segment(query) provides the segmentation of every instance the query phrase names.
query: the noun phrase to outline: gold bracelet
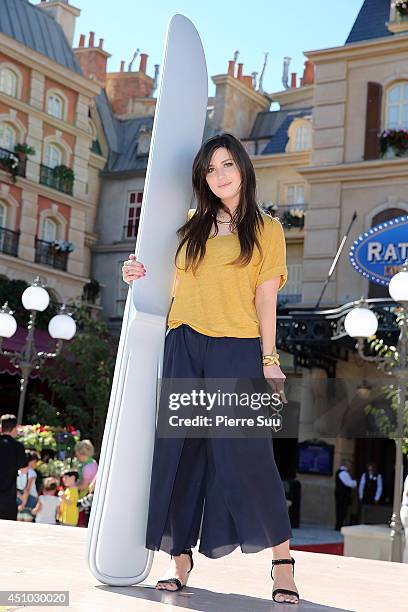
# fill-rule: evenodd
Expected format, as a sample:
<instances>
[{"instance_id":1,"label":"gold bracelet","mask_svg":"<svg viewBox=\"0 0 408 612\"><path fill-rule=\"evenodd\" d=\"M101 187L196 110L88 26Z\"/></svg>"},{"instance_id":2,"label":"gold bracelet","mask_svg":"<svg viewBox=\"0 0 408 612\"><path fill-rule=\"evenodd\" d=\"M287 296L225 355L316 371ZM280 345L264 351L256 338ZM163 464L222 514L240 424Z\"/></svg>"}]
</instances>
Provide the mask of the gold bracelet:
<instances>
[{"instance_id":1,"label":"gold bracelet","mask_svg":"<svg viewBox=\"0 0 408 612\"><path fill-rule=\"evenodd\" d=\"M264 366L275 365L276 365L280 366L279 355L276 351L271 352L273 353L267 355L263 355L263 357L262 361Z\"/></svg>"}]
</instances>

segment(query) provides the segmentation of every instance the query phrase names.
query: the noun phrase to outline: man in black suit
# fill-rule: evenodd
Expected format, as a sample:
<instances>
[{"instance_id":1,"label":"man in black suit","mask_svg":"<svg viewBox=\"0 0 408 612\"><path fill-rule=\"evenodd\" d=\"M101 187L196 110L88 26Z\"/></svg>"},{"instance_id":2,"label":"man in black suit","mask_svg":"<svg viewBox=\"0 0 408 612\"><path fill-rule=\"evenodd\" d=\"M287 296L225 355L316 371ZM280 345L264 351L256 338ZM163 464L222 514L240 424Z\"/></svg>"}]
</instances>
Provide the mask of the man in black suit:
<instances>
[{"instance_id":1,"label":"man in black suit","mask_svg":"<svg viewBox=\"0 0 408 612\"><path fill-rule=\"evenodd\" d=\"M23 445L15 439L17 432L17 420L15 415L7 414L1 416L0 421L1 426L0 445L0 519L17 520L16 482L17 474L19 469L27 466L27 459Z\"/></svg>"}]
</instances>

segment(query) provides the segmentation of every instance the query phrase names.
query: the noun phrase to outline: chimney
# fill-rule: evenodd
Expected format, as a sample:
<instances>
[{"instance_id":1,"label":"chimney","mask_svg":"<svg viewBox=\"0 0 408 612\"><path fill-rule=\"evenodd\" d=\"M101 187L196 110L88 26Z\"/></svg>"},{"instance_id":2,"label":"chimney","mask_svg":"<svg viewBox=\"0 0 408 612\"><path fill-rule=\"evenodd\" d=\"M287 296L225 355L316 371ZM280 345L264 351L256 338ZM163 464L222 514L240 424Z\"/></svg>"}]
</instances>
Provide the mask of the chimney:
<instances>
[{"instance_id":1,"label":"chimney","mask_svg":"<svg viewBox=\"0 0 408 612\"><path fill-rule=\"evenodd\" d=\"M112 56L103 49L103 39L99 39L99 46L95 47L95 33L90 31L88 47L85 47L85 35L81 33L79 41L79 46L73 50L78 61L85 76L91 79L95 80L103 86L105 85L107 68L107 59Z\"/></svg>"},{"instance_id":2,"label":"chimney","mask_svg":"<svg viewBox=\"0 0 408 612\"><path fill-rule=\"evenodd\" d=\"M303 85L309 85L314 83L314 65L312 61L310 60L306 60L305 63L304 68L303 81Z\"/></svg>"},{"instance_id":3,"label":"chimney","mask_svg":"<svg viewBox=\"0 0 408 612\"><path fill-rule=\"evenodd\" d=\"M252 88L253 84L253 77L250 75L247 75L243 76L243 82L247 85Z\"/></svg>"},{"instance_id":4,"label":"chimney","mask_svg":"<svg viewBox=\"0 0 408 612\"><path fill-rule=\"evenodd\" d=\"M72 48L75 32L76 18L80 15L81 10L69 4L69 0L42 0L36 6L51 15L62 28L70 46Z\"/></svg>"},{"instance_id":5,"label":"chimney","mask_svg":"<svg viewBox=\"0 0 408 612\"><path fill-rule=\"evenodd\" d=\"M233 77L234 77L235 67L235 62L234 60L230 60L228 63L228 74Z\"/></svg>"},{"instance_id":6,"label":"chimney","mask_svg":"<svg viewBox=\"0 0 408 612\"><path fill-rule=\"evenodd\" d=\"M125 70L125 61L121 60L119 72L108 72L106 76L105 87L107 95L113 110L114 114L121 118L128 118L147 113L150 115L153 109L152 101L146 102L146 98L152 98L152 94L157 84L157 70L155 66L155 79L146 74L148 54L141 52L140 57L139 71Z\"/></svg>"},{"instance_id":7,"label":"chimney","mask_svg":"<svg viewBox=\"0 0 408 612\"><path fill-rule=\"evenodd\" d=\"M297 86L297 73L291 73L291 88L296 88Z\"/></svg>"},{"instance_id":8,"label":"chimney","mask_svg":"<svg viewBox=\"0 0 408 612\"><path fill-rule=\"evenodd\" d=\"M143 52L140 56L140 60L139 71L145 74L146 74L147 65L147 61L148 55L144 53Z\"/></svg>"},{"instance_id":9,"label":"chimney","mask_svg":"<svg viewBox=\"0 0 408 612\"><path fill-rule=\"evenodd\" d=\"M243 63L238 63L238 68L237 77L235 77L239 80L241 80L243 79L242 75L243 69Z\"/></svg>"}]
</instances>

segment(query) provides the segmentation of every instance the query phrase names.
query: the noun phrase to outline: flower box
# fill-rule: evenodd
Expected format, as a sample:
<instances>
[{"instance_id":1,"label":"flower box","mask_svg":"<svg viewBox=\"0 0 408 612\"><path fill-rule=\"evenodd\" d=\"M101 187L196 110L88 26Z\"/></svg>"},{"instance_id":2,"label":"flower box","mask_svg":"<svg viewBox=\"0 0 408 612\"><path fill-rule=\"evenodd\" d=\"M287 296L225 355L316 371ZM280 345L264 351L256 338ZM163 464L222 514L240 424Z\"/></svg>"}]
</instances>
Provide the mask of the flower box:
<instances>
[{"instance_id":1,"label":"flower box","mask_svg":"<svg viewBox=\"0 0 408 612\"><path fill-rule=\"evenodd\" d=\"M408 155L408 130L401 128L403 129L388 129L383 131L380 135L379 140L381 157L387 158L400 157L404 157Z\"/></svg>"},{"instance_id":2,"label":"flower box","mask_svg":"<svg viewBox=\"0 0 408 612\"><path fill-rule=\"evenodd\" d=\"M402 19L407 19L408 15L408 0L396 0L395 5L395 7L397 18Z\"/></svg>"}]
</instances>

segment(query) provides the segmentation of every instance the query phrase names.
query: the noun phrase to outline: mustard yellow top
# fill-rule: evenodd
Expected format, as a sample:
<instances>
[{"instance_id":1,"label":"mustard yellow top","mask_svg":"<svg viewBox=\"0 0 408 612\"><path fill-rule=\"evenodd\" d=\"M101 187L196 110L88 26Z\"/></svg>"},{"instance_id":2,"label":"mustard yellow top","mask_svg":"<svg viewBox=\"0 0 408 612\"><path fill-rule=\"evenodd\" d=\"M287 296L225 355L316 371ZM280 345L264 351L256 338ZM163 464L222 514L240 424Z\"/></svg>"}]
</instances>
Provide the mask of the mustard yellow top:
<instances>
[{"instance_id":1,"label":"mustard yellow top","mask_svg":"<svg viewBox=\"0 0 408 612\"><path fill-rule=\"evenodd\" d=\"M78 489L75 485L74 487L66 487L64 491L64 495L68 501L61 501L59 508L59 512L60 520L63 524L76 526L78 522L79 516L79 510L77 506L78 496Z\"/></svg>"},{"instance_id":2,"label":"mustard yellow top","mask_svg":"<svg viewBox=\"0 0 408 612\"><path fill-rule=\"evenodd\" d=\"M182 270L176 269L175 283L178 282L173 301L168 316L168 328L175 328L184 323L201 333L209 336L218 337L226 336L247 338L260 337L260 327L255 305L255 289L262 283L280 274L279 291L287 282L286 247L284 232L280 221L262 212L265 227L260 229L259 237L263 253L262 260L255 243L251 261L245 266L228 266L227 263L234 260L240 254L240 244L237 234L219 235L208 238L206 245L206 253L194 276L191 267L185 272L185 264L186 242L182 247L177 260L177 265ZM189 209L188 218L194 213L196 209Z\"/></svg>"}]
</instances>

